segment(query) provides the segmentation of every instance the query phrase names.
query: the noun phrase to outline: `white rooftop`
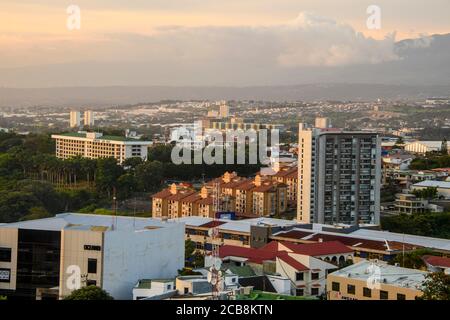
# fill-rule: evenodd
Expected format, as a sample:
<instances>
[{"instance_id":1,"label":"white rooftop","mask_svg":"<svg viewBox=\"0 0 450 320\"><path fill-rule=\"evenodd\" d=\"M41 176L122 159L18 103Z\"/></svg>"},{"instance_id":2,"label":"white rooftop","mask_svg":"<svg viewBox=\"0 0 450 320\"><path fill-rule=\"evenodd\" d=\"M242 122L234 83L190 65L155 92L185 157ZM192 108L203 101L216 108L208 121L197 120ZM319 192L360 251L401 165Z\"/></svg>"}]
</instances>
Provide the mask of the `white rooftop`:
<instances>
[{"instance_id":1,"label":"white rooftop","mask_svg":"<svg viewBox=\"0 0 450 320\"><path fill-rule=\"evenodd\" d=\"M382 262L376 262L364 260L360 262L339 270L332 273L333 276L366 280L370 277L378 278L376 280L383 284L391 285L399 287L420 289L428 272L418 270L399 267Z\"/></svg>"},{"instance_id":2,"label":"white rooftop","mask_svg":"<svg viewBox=\"0 0 450 320\"><path fill-rule=\"evenodd\" d=\"M413 186L418 187L434 187L446 189L450 189L450 181L445 181L429 180L425 180L423 181L422 181L413 185Z\"/></svg>"},{"instance_id":3,"label":"white rooftop","mask_svg":"<svg viewBox=\"0 0 450 320\"><path fill-rule=\"evenodd\" d=\"M54 217L34 220L24 221L0 225L0 228L13 228L39 230L55 231L59 231L63 229L67 229L88 230L92 227L106 227L110 231L112 226L114 223L115 230L124 231L140 231L149 230L153 228L166 227L171 223L161 221L160 219L144 218L137 218L125 216L98 215L94 214L67 213L61 213L63 214L58 214Z\"/></svg>"},{"instance_id":4,"label":"white rooftop","mask_svg":"<svg viewBox=\"0 0 450 320\"><path fill-rule=\"evenodd\" d=\"M281 227L298 225L299 223L294 220L289 220L270 218L262 217L260 218L256 218L241 220L235 220L219 219L215 220L223 223L219 227L220 230L226 230L240 232L250 232L251 225L263 225L277 227L275 226ZM213 221L213 219L204 217L190 216L192 217L186 217L169 220L183 222L189 226L193 226L197 227Z\"/></svg>"}]
</instances>

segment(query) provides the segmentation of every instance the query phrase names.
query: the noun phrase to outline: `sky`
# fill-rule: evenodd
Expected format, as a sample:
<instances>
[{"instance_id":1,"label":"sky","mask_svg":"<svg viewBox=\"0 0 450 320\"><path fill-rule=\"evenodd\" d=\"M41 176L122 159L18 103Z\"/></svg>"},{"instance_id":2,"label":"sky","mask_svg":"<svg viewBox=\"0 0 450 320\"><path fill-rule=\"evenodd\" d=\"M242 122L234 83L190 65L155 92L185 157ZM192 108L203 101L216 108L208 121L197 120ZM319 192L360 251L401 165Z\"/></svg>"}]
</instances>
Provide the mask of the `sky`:
<instances>
[{"instance_id":1,"label":"sky","mask_svg":"<svg viewBox=\"0 0 450 320\"><path fill-rule=\"evenodd\" d=\"M427 39L427 35L450 33L450 0L339 0L103 0L0 0L0 69L14 69L38 67L50 65L64 65L85 63L140 64L151 67L154 63L158 68L178 66L181 72L190 72L201 66L203 70L209 69L211 77L222 61L232 61L232 66L238 70L244 68L251 72L267 66L285 69L301 67L331 67L361 64L375 64L398 59L393 49L395 41L411 38ZM377 5L381 10L381 29L369 30L366 24L369 15L366 11L369 5ZM80 7L80 29L70 30L66 26L69 15L66 11L70 4ZM20 85L20 78L15 77L14 85ZM189 83L189 76L183 76L184 82ZM151 84L158 84L157 79L152 79ZM172 82L168 77L163 84Z\"/></svg>"}]
</instances>

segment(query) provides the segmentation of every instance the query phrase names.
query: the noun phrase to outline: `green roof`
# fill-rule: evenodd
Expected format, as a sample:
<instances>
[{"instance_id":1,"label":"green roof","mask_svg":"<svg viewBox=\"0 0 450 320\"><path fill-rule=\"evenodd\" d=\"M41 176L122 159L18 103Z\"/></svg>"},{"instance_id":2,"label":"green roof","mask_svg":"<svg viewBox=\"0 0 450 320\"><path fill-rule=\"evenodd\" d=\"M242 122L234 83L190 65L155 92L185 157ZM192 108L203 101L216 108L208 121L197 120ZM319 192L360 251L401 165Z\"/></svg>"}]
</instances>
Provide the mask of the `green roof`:
<instances>
[{"instance_id":1,"label":"green roof","mask_svg":"<svg viewBox=\"0 0 450 320\"><path fill-rule=\"evenodd\" d=\"M139 141L139 140L131 138L126 138L128 137L105 135L107 136L102 136L96 139L108 140L117 141Z\"/></svg>"},{"instance_id":2,"label":"green roof","mask_svg":"<svg viewBox=\"0 0 450 320\"><path fill-rule=\"evenodd\" d=\"M295 296L283 295L254 290L250 295L238 295L235 300L317 300L317 298L313 297Z\"/></svg>"},{"instance_id":3,"label":"green roof","mask_svg":"<svg viewBox=\"0 0 450 320\"><path fill-rule=\"evenodd\" d=\"M123 142L128 141L139 142L141 141L136 139L125 137L126 136L122 136L104 135L106 136L97 137L96 139L100 140L104 140L119 141ZM65 133L57 134L57 135L70 137L85 138L86 138L86 133L74 132L67 132L69 133Z\"/></svg>"},{"instance_id":4,"label":"green roof","mask_svg":"<svg viewBox=\"0 0 450 320\"><path fill-rule=\"evenodd\" d=\"M139 280L139 282L137 288L142 289L151 289L151 286L152 282L161 282L165 283L168 282L172 282L175 280L173 279L141 279L143 280Z\"/></svg>"},{"instance_id":5,"label":"green roof","mask_svg":"<svg viewBox=\"0 0 450 320\"><path fill-rule=\"evenodd\" d=\"M71 132L69 132L67 133L56 134L62 136L74 137L78 137L82 138L87 136L86 135L85 133Z\"/></svg>"},{"instance_id":6,"label":"green roof","mask_svg":"<svg viewBox=\"0 0 450 320\"><path fill-rule=\"evenodd\" d=\"M227 266L226 268L230 270L232 273L241 277L246 277L255 276L255 272L253 270L250 266L246 265L247 266Z\"/></svg>"}]
</instances>

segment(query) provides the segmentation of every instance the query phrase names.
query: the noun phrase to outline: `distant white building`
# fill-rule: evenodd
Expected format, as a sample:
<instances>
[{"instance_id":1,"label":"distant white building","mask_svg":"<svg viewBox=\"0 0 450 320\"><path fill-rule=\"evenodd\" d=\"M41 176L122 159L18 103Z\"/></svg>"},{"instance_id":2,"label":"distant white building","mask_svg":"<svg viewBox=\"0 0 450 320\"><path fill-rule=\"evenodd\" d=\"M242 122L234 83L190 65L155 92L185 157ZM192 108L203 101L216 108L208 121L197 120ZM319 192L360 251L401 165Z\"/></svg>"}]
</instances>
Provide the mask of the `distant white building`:
<instances>
[{"instance_id":1,"label":"distant white building","mask_svg":"<svg viewBox=\"0 0 450 320\"><path fill-rule=\"evenodd\" d=\"M132 157L139 157L143 159L147 159L148 147L152 142L138 140L126 137L114 136L104 136L102 133L81 131L76 133L72 132L68 133L51 135L56 141L56 157L63 159L79 156L92 159L112 157L117 159L120 164L125 160Z\"/></svg>"},{"instance_id":2,"label":"distant white building","mask_svg":"<svg viewBox=\"0 0 450 320\"><path fill-rule=\"evenodd\" d=\"M436 188L437 190L438 195L443 197L447 199L450 199L450 181L425 180L411 186L412 191L413 190L422 190L428 188Z\"/></svg>"},{"instance_id":3,"label":"distant white building","mask_svg":"<svg viewBox=\"0 0 450 320\"><path fill-rule=\"evenodd\" d=\"M229 115L229 106L225 104L224 104L219 107L219 113L220 117L225 118L227 118Z\"/></svg>"},{"instance_id":4,"label":"distant white building","mask_svg":"<svg viewBox=\"0 0 450 320\"><path fill-rule=\"evenodd\" d=\"M81 123L80 111L70 111L70 126L71 128L75 128L80 127Z\"/></svg>"},{"instance_id":5,"label":"distant white building","mask_svg":"<svg viewBox=\"0 0 450 320\"><path fill-rule=\"evenodd\" d=\"M421 154L425 154L429 152L441 151L442 145L442 141L414 141L416 142L407 143L405 146L405 150L414 153Z\"/></svg>"},{"instance_id":6,"label":"distant white building","mask_svg":"<svg viewBox=\"0 0 450 320\"><path fill-rule=\"evenodd\" d=\"M94 116L94 112L91 110L89 110L84 112L84 125L87 126L94 126L95 121Z\"/></svg>"}]
</instances>

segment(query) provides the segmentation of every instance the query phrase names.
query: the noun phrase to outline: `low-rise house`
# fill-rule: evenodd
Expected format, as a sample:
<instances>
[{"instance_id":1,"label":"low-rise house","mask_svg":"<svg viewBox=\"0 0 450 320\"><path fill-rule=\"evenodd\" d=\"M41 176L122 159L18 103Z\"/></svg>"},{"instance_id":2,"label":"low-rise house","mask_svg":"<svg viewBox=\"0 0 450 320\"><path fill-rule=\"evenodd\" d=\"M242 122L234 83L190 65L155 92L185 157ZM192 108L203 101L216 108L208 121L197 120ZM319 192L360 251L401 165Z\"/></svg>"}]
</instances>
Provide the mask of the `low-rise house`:
<instances>
[{"instance_id":1,"label":"low-rise house","mask_svg":"<svg viewBox=\"0 0 450 320\"><path fill-rule=\"evenodd\" d=\"M286 280L289 280L290 286L289 294L299 296L318 296L325 293L325 279L328 272L337 268L337 265L353 258L353 251L344 245L336 242L299 245L288 243L279 243L274 241L258 249L233 246L222 246L219 250L219 256L224 263L251 267L257 275L273 275L278 277L270 279L276 285L278 289L277 293L286 294ZM211 265L212 261L208 255L205 260L205 266ZM342 260L336 257L342 257Z\"/></svg>"},{"instance_id":2,"label":"low-rise house","mask_svg":"<svg viewBox=\"0 0 450 320\"><path fill-rule=\"evenodd\" d=\"M394 203L395 209L398 213L402 213L410 215L413 214L417 214L429 212L443 212L443 207L439 206L435 204L431 204L428 200L424 199L417 198L414 194L396 194L396 198Z\"/></svg>"},{"instance_id":3,"label":"low-rise house","mask_svg":"<svg viewBox=\"0 0 450 320\"><path fill-rule=\"evenodd\" d=\"M161 300L175 295L178 292L175 288L175 279L143 279L138 281L136 285L133 289L133 300L143 300L141 299L150 300Z\"/></svg>"},{"instance_id":4,"label":"low-rise house","mask_svg":"<svg viewBox=\"0 0 450 320\"><path fill-rule=\"evenodd\" d=\"M423 190L429 188L436 188L437 193L439 197L441 197L445 199L450 199L450 181L427 180L420 182L415 184L411 186L411 191L418 190Z\"/></svg>"}]
</instances>

